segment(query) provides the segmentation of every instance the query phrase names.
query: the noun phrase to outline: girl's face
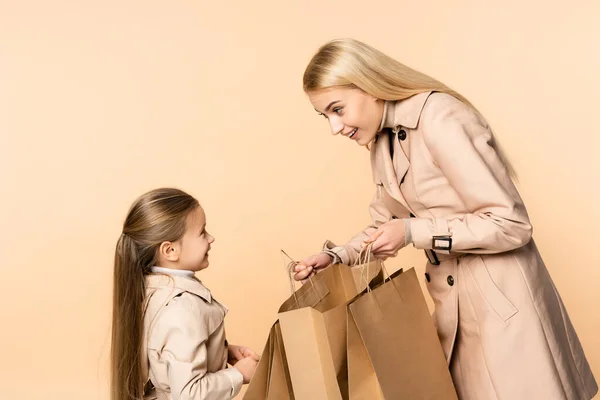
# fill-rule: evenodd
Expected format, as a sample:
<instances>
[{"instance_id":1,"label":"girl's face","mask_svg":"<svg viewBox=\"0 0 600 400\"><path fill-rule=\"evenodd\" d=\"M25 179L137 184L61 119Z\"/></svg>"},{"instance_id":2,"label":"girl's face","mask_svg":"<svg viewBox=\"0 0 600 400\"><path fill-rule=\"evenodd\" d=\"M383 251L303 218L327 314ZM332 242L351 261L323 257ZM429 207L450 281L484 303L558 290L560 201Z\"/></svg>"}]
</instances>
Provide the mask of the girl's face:
<instances>
[{"instance_id":1,"label":"girl's face","mask_svg":"<svg viewBox=\"0 0 600 400\"><path fill-rule=\"evenodd\" d=\"M374 139L378 132L383 117L384 101L376 98L359 89L351 88L339 88L333 88L309 92L308 95L310 101L317 112L325 117L329 122L332 134L341 134L346 137L357 142L360 146L366 146Z\"/></svg>"},{"instance_id":2,"label":"girl's face","mask_svg":"<svg viewBox=\"0 0 600 400\"><path fill-rule=\"evenodd\" d=\"M186 220L187 229L183 237L174 243L174 251L179 252L178 263L178 267L185 270L198 271L205 269L209 266L208 254L211 248L211 244L214 242L215 238L209 234L206 228L206 217L202 208L199 205L194 211L190 212Z\"/></svg>"}]
</instances>

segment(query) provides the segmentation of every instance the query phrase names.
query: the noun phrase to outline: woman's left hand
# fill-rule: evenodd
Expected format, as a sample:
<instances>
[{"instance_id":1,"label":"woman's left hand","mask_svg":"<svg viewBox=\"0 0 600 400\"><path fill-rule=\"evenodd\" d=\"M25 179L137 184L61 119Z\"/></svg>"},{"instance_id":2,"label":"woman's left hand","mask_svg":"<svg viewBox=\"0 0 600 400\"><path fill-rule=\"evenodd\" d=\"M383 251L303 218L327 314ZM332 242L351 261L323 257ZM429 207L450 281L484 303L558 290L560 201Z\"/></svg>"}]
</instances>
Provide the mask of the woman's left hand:
<instances>
[{"instance_id":1,"label":"woman's left hand","mask_svg":"<svg viewBox=\"0 0 600 400\"><path fill-rule=\"evenodd\" d=\"M395 219L385 223L378 228L367 240L363 241L363 247L373 242L372 249L373 255L377 258L382 258L395 257L400 249L405 246L405 225L403 219Z\"/></svg>"},{"instance_id":2,"label":"woman's left hand","mask_svg":"<svg viewBox=\"0 0 600 400\"><path fill-rule=\"evenodd\" d=\"M228 363L232 365L245 358L249 357L253 359L258 362L260 358L256 353L247 347L243 346L234 345L230 344L228 347Z\"/></svg>"}]
</instances>

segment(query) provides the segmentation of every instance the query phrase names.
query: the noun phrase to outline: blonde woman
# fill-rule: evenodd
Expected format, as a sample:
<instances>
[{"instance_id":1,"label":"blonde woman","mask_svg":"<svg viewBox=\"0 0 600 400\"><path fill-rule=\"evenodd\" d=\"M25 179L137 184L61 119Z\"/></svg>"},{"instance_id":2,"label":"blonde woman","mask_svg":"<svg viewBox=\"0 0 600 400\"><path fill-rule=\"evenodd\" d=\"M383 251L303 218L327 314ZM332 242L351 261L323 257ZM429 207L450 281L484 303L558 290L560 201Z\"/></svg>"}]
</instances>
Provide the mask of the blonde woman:
<instances>
[{"instance_id":1,"label":"blonde woman","mask_svg":"<svg viewBox=\"0 0 600 400\"><path fill-rule=\"evenodd\" d=\"M428 259L425 276L428 289L435 303L434 320L460 399L492 399L521 400L544 399L589 400L597 393L597 384L560 296L544 264L532 237L532 229L525 206L512 180L512 171L495 142L491 129L481 114L462 96L441 83L404 65L366 44L353 39L333 40L322 46L310 61L304 74L303 87L316 111L328 121L332 132L370 148L375 195L370 205L372 224L340 247L327 241L321 252L305 259L296 267L296 279L300 280L335 261L350 265L355 262L358 252L366 242L373 242L374 255L380 258L395 256L400 249L409 244L425 251Z\"/></svg>"}]
</instances>

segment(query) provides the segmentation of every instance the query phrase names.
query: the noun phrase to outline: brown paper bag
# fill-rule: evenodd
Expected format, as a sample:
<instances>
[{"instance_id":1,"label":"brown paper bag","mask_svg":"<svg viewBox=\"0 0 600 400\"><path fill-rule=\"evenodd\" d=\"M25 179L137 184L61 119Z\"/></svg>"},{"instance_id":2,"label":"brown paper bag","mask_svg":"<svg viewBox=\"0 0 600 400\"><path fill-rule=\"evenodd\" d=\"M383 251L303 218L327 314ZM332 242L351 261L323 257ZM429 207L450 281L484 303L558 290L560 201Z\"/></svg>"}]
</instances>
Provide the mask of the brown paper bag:
<instances>
[{"instance_id":1,"label":"brown paper bag","mask_svg":"<svg viewBox=\"0 0 600 400\"><path fill-rule=\"evenodd\" d=\"M243 397L244 400L294 400L285 353L281 336L281 330L278 321L272 327L255 373Z\"/></svg>"},{"instance_id":2,"label":"brown paper bag","mask_svg":"<svg viewBox=\"0 0 600 400\"><path fill-rule=\"evenodd\" d=\"M370 288L349 304L348 323L348 351L349 363L350 399L406 399L457 400L457 396L441 346L414 269L414 267L405 272L398 271L382 284Z\"/></svg>"},{"instance_id":3,"label":"brown paper bag","mask_svg":"<svg viewBox=\"0 0 600 400\"><path fill-rule=\"evenodd\" d=\"M255 374L244 396L244 400L276 399L278 393L281 399L311 400L320 399L348 399L347 346L346 324L348 302L369 284L373 286L384 281L380 265L375 264L361 270L338 264L330 266L321 271L297 290L293 289L293 280L291 280L292 294L279 308L279 319L272 328Z\"/></svg>"},{"instance_id":4,"label":"brown paper bag","mask_svg":"<svg viewBox=\"0 0 600 400\"><path fill-rule=\"evenodd\" d=\"M358 295L360 280L355 277L356 272L344 265L336 264L327 268L313 277L282 305L279 311L279 318L294 394L297 400L331 399L340 400L348 398L346 330L347 303ZM373 267L369 276L362 277L364 281L382 280L381 270Z\"/></svg>"},{"instance_id":5,"label":"brown paper bag","mask_svg":"<svg viewBox=\"0 0 600 400\"><path fill-rule=\"evenodd\" d=\"M376 374L355 322L352 316L348 314L347 321L347 350L348 358L347 362L348 370L348 399L353 400L384 400Z\"/></svg>"}]
</instances>

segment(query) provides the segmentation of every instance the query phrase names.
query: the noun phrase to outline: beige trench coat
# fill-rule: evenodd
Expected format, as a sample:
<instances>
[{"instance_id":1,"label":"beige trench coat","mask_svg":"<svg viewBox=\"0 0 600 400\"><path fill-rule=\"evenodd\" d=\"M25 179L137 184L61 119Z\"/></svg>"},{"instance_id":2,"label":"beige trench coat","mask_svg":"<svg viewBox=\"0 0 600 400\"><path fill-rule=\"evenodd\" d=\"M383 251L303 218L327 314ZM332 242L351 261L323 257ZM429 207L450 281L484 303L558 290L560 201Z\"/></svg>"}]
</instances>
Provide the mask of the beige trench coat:
<instances>
[{"instance_id":1,"label":"beige trench coat","mask_svg":"<svg viewBox=\"0 0 600 400\"><path fill-rule=\"evenodd\" d=\"M209 290L194 276L186 277L176 275L153 274L146 276L146 298L144 312L144 342L142 358L146 360L144 374L151 380L147 383L148 393L144 399L153 400L230 400L242 389L243 377L240 372L232 368L227 369L228 349L224 325L224 319L228 311L226 307L213 298Z\"/></svg>"},{"instance_id":2,"label":"beige trench coat","mask_svg":"<svg viewBox=\"0 0 600 400\"><path fill-rule=\"evenodd\" d=\"M492 144L492 134L485 121L467 105L448 94L425 92L399 102L386 102L381 131L371 150L371 163L377 193L369 208L374 223L343 246L336 247L328 241L325 248L337 254L343 263L353 265L362 240L379 226L393 218L409 218L413 246L420 249L432 249L433 235L451 235L451 251L436 252L440 264L428 262L426 269L427 287L435 303L435 320L441 342L460 398L476 400L496 399L505 400L589 400L597 391L597 385L564 305L532 239L532 228L523 202Z\"/></svg>"}]
</instances>

